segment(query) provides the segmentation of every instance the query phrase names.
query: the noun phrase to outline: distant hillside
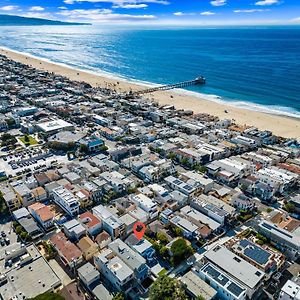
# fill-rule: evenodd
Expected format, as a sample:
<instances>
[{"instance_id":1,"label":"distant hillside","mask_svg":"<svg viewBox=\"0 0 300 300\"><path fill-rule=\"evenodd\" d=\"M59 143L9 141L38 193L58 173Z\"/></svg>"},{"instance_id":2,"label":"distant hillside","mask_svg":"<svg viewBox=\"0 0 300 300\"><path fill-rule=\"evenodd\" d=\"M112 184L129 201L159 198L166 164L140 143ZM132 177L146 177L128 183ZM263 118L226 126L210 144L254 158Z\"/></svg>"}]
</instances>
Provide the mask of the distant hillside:
<instances>
[{"instance_id":1,"label":"distant hillside","mask_svg":"<svg viewBox=\"0 0 300 300\"><path fill-rule=\"evenodd\" d=\"M9 15L0 15L0 26L31 26L52 25L91 25L87 23L80 23L64 22L51 20L36 18L30 18L17 16Z\"/></svg>"}]
</instances>

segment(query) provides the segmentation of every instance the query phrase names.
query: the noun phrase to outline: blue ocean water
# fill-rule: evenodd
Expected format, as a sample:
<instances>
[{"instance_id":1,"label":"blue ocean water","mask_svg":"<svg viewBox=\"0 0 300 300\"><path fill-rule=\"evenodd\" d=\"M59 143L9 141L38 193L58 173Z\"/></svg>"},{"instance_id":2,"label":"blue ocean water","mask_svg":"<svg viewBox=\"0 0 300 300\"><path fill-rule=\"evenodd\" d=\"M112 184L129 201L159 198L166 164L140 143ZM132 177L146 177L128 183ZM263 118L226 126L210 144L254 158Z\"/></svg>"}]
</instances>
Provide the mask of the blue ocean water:
<instances>
[{"instance_id":1,"label":"blue ocean water","mask_svg":"<svg viewBox=\"0 0 300 300\"><path fill-rule=\"evenodd\" d=\"M56 26L0 27L0 46L23 52L83 69L99 72L105 72L133 80L159 84L172 83L192 79L200 75L206 76L207 82L205 86L191 87L191 91L207 95L216 95L222 98L207 97L216 101L225 101L241 107L246 107L257 110L272 111L293 116L300 117L300 26L291 27L205 28L177 28L173 27L151 28L143 28L131 27L123 28L94 26Z\"/></svg>"}]
</instances>

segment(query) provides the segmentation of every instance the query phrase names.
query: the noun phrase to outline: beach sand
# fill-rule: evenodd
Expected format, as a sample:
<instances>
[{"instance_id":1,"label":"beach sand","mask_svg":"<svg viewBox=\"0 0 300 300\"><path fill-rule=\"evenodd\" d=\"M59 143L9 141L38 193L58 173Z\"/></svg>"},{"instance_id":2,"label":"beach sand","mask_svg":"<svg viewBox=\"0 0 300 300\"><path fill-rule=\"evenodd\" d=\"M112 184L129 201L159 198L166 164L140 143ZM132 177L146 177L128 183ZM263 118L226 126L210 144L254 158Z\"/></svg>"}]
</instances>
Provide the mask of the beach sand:
<instances>
[{"instance_id":1,"label":"beach sand","mask_svg":"<svg viewBox=\"0 0 300 300\"><path fill-rule=\"evenodd\" d=\"M148 97L157 101L161 104L169 104L173 105L178 109L183 109L192 110L196 113L206 113L220 117L222 119L233 119L237 124L244 125L254 126L262 130L269 130L277 135L288 138L296 138L300 141L300 119L292 118L284 116L275 115L244 109L207 100L191 95L187 95L183 92L177 91L168 91L166 92L158 92L148 95ZM94 86L106 87L114 89L119 92L127 92L131 89L136 90L144 89L145 87L125 80L106 77L102 75L98 75L58 64L31 57L27 55L5 49L0 49L0 54L4 54L9 58L14 60L48 72L53 72L67 77L73 80L84 81Z\"/></svg>"}]
</instances>

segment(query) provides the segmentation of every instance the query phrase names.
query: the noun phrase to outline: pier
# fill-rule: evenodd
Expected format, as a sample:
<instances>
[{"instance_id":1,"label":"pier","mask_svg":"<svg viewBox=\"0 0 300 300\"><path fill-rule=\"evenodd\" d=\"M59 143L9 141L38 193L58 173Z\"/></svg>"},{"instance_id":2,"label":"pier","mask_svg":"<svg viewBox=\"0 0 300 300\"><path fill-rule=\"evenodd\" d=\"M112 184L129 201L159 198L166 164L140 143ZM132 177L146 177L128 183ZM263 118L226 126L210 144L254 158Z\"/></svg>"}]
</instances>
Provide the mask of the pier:
<instances>
[{"instance_id":1,"label":"pier","mask_svg":"<svg viewBox=\"0 0 300 300\"><path fill-rule=\"evenodd\" d=\"M165 85L160 86L146 89L138 91L133 92L131 91L128 95L127 93L127 97L140 95L147 94L159 91L164 91L179 88L184 88L190 86L196 85L205 84L206 80L203 76L200 76L196 78L197 79L182 82L173 84Z\"/></svg>"}]
</instances>

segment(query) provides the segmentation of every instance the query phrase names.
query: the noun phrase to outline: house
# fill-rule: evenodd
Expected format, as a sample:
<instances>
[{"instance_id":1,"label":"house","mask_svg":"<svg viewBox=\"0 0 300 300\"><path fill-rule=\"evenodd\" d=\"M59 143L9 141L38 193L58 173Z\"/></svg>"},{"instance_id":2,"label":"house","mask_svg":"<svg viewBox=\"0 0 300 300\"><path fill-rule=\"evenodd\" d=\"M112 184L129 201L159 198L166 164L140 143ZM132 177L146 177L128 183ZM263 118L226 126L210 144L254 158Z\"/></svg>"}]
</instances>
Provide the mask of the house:
<instances>
[{"instance_id":1,"label":"house","mask_svg":"<svg viewBox=\"0 0 300 300\"><path fill-rule=\"evenodd\" d=\"M188 220L179 215L176 215L170 219L170 223L178 227L182 230L183 234L183 236L190 240L195 239L199 236L198 227Z\"/></svg>"},{"instance_id":2,"label":"house","mask_svg":"<svg viewBox=\"0 0 300 300\"><path fill-rule=\"evenodd\" d=\"M17 184L13 186L13 188L20 202L22 202L23 206L26 207L35 202L35 198L34 198L30 189L25 184L21 183L17 183Z\"/></svg>"},{"instance_id":3,"label":"house","mask_svg":"<svg viewBox=\"0 0 300 300\"><path fill-rule=\"evenodd\" d=\"M121 259L110 249L105 249L94 257L94 263L97 268L106 279L111 283L113 287L119 291L125 292L131 289L132 285L132 281L134 280L134 273L132 269Z\"/></svg>"},{"instance_id":4,"label":"house","mask_svg":"<svg viewBox=\"0 0 300 300\"><path fill-rule=\"evenodd\" d=\"M237 240L236 243L230 244L234 239L229 242L231 247L230 247L232 251L256 267L267 273L275 272L280 269L283 265L285 261L284 255L277 251L273 250L267 246L262 247L258 245L250 240L243 238L241 240Z\"/></svg>"},{"instance_id":5,"label":"house","mask_svg":"<svg viewBox=\"0 0 300 300\"><path fill-rule=\"evenodd\" d=\"M73 243L69 240L67 238L63 232L59 232L50 237L49 241L54 247L58 253L59 256L61 260L64 265L69 267L69 268L73 269L82 262L82 253L78 247Z\"/></svg>"},{"instance_id":6,"label":"house","mask_svg":"<svg viewBox=\"0 0 300 300\"><path fill-rule=\"evenodd\" d=\"M198 186L202 189L204 193L206 193L210 192L213 188L213 180L206 178L201 174L194 171L189 171L187 172L182 174L181 176L182 180L193 186L197 185Z\"/></svg>"},{"instance_id":7,"label":"house","mask_svg":"<svg viewBox=\"0 0 300 300\"><path fill-rule=\"evenodd\" d=\"M98 270L89 262L87 262L87 263L80 267L77 271L79 279L83 282L84 285L88 288L95 284L95 283L99 282L100 278L100 274Z\"/></svg>"},{"instance_id":8,"label":"house","mask_svg":"<svg viewBox=\"0 0 300 300\"><path fill-rule=\"evenodd\" d=\"M139 193L141 194L133 195L131 196L131 200L139 207L145 211L149 216L150 219L154 218L158 216L157 204L151 199L143 194Z\"/></svg>"},{"instance_id":9,"label":"house","mask_svg":"<svg viewBox=\"0 0 300 300\"><path fill-rule=\"evenodd\" d=\"M285 229L279 227L279 226L268 221L263 221L259 223L258 227L258 231L269 239L270 239L272 243L276 245L276 247L281 249L285 254L287 256L294 259L295 258L299 255L300 251L300 238L298 234L290 232Z\"/></svg>"},{"instance_id":10,"label":"house","mask_svg":"<svg viewBox=\"0 0 300 300\"><path fill-rule=\"evenodd\" d=\"M105 231L102 231L101 233L96 236L95 240L99 246L100 249L102 249L106 247L112 240L110 235Z\"/></svg>"},{"instance_id":11,"label":"house","mask_svg":"<svg viewBox=\"0 0 300 300\"><path fill-rule=\"evenodd\" d=\"M296 300L300 299L300 286L297 282L290 280L289 279L281 289L278 299L283 300Z\"/></svg>"},{"instance_id":12,"label":"house","mask_svg":"<svg viewBox=\"0 0 300 300\"><path fill-rule=\"evenodd\" d=\"M198 193L201 192L201 188L198 186L193 186L173 176L169 176L164 179L165 181L172 189L177 190L186 195L189 197L193 197L194 196Z\"/></svg>"},{"instance_id":13,"label":"house","mask_svg":"<svg viewBox=\"0 0 300 300\"><path fill-rule=\"evenodd\" d=\"M120 239L116 239L111 243L108 246L109 249L124 262L125 262L134 273L135 277L136 280L140 282L147 278L149 274L149 267L147 266L146 261L142 256L132 249Z\"/></svg>"},{"instance_id":14,"label":"house","mask_svg":"<svg viewBox=\"0 0 300 300\"><path fill-rule=\"evenodd\" d=\"M190 271L183 275L180 279L180 280L184 285L185 289L189 296L190 296L194 299L195 299L199 296L201 296L203 300L208 300L215 299L217 294L217 290L213 288L207 283L199 277L197 273L192 271Z\"/></svg>"},{"instance_id":15,"label":"house","mask_svg":"<svg viewBox=\"0 0 300 300\"><path fill-rule=\"evenodd\" d=\"M121 221L119 217L110 212L107 208L102 205L98 205L92 209L94 215L102 221L102 225L103 229L109 233L111 235L112 239L114 239L120 236L124 233L125 228L125 224Z\"/></svg>"},{"instance_id":16,"label":"house","mask_svg":"<svg viewBox=\"0 0 300 300\"><path fill-rule=\"evenodd\" d=\"M180 211L181 214L186 217L190 220L195 224L199 224L198 227L200 224L204 224L206 225L210 228L213 233L215 232L219 232L222 227L222 224L194 208L193 208L190 206L184 206Z\"/></svg>"},{"instance_id":17,"label":"house","mask_svg":"<svg viewBox=\"0 0 300 300\"><path fill-rule=\"evenodd\" d=\"M239 295L246 294L250 299L255 295L259 294L265 277L265 273L254 266L242 258L237 256L236 254L229 250L224 246L220 245L216 245L211 249L204 254L204 259L207 263L201 270L200 274L206 274L210 277L216 276L213 278L220 277L218 276L212 275L216 273L215 271L223 273L223 275L231 277L236 284L240 287L239 291Z\"/></svg>"},{"instance_id":18,"label":"house","mask_svg":"<svg viewBox=\"0 0 300 300\"><path fill-rule=\"evenodd\" d=\"M144 239L142 239L138 240L134 234L131 234L125 241L127 245L128 245L143 257L149 262L153 261L155 253L155 251L152 245L148 240Z\"/></svg>"},{"instance_id":19,"label":"house","mask_svg":"<svg viewBox=\"0 0 300 300\"><path fill-rule=\"evenodd\" d=\"M94 236L98 234L101 230L102 226L102 222L94 215L90 212L88 211L79 216L79 220L89 234L89 235Z\"/></svg>"},{"instance_id":20,"label":"house","mask_svg":"<svg viewBox=\"0 0 300 300\"><path fill-rule=\"evenodd\" d=\"M232 205L238 209L241 210L253 210L255 207L256 206L254 201L250 200L252 199L246 196L242 193L240 193L235 195L234 195L231 200Z\"/></svg>"},{"instance_id":21,"label":"house","mask_svg":"<svg viewBox=\"0 0 300 300\"><path fill-rule=\"evenodd\" d=\"M164 224L166 225L169 224L171 216L173 215L173 211L168 208L168 209L163 210L160 214L159 217L160 221Z\"/></svg>"},{"instance_id":22,"label":"house","mask_svg":"<svg viewBox=\"0 0 300 300\"><path fill-rule=\"evenodd\" d=\"M49 207L41 203L37 202L28 207L28 209L31 214L38 223L46 230L47 230L53 227L54 225L55 216L53 212L52 213Z\"/></svg>"},{"instance_id":23,"label":"house","mask_svg":"<svg viewBox=\"0 0 300 300\"><path fill-rule=\"evenodd\" d=\"M136 219L129 214L124 214L124 215L120 217L120 219L125 225L125 232L126 234L130 234L133 230L133 228L134 224L138 221Z\"/></svg>"},{"instance_id":24,"label":"house","mask_svg":"<svg viewBox=\"0 0 300 300\"><path fill-rule=\"evenodd\" d=\"M81 238L77 244L77 246L81 251L84 258L84 259L88 261L88 260L92 259L94 255L98 252L98 245L92 241L89 237L85 236L86 237Z\"/></svg>"},{"instance_id":25,"label":"house","mask_svg":"<svg viewBox=\"0 0 300 300\"><path fill-rule=\"evenodd\" d=\"M98 138L94 136L90 136L92 137L88 137L82 138L79 142L80 144L85 146L87 148L88 152L95 152L99 151L104 144L104 142L103 140Z\"/></svg>"},{"instance_id":26,"label":"house","mask_svg":"<svg viewBox=\"0 0 300 300\"><path fill-rule=\"evenodd\" d=\"M207 263L200 269L195 268L194 271L195 275L200 277L204 282L209 284L212 289L217 292L217 296L219 299L230 300L246 300L247 298L246 292L246 288L228 274L211 263Z\"/></svg>"},{"instance_id":27,"label":"house","mask_svg":"<svg viewBox=\"0 0 300 300\"><path fill-rule=\"evenodd\" d=\"M46 200L47 200L47 194L44 188L40 186L41 187L37 187L31 190L32 196L33 197L35 202L42 202Z\"/></svg>"},{"instance_id":28,"label":"house","mask_svg":"<svg viewBox=\"0 0 300 300\"><path fill-rule=\"evenodd\" d=\"M86 229L75 219L73 219L63 224L63 229L68 238L75 240L79 240L80 238L86 234Z\"/></svg>"},{"instance_id":29,"label":"house","mask_svg":"<svg viewBox=\"0 0 300 300\"><path fill-rule=\"evenodd\" d=\"M30 214L28 210L24 207L17 210L13 211L13 217L24 229L30 236L33 239L40 237L42 234L42 232L40 228Z\"/></svg>"},{"instance_id":30,"label":"house","mask_svg":"<svg viewBox=\"0 0 300 300\"><path fill-rule=\"evenodd\" d=\"M65 212L71 216L77 216L79 213L79 202L75 197L70 191L63 187L59 187L52 190L52 195L54 202L60 206Z\"/></svg>"},{"instance_id":31,"label":"house","mask_svg":"<svg viewBox=\"0 0 300 300\"><path fill-rule=\"evenodd\" d=\"M137 207L134 209L129 211L128 214L130 215L137 220L138 220L144 223L148 221L149 219L149 214L145 211L139 207Z\"/></svg>"}]
</instances>

